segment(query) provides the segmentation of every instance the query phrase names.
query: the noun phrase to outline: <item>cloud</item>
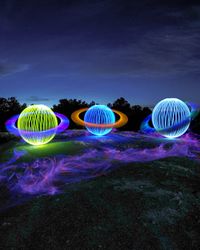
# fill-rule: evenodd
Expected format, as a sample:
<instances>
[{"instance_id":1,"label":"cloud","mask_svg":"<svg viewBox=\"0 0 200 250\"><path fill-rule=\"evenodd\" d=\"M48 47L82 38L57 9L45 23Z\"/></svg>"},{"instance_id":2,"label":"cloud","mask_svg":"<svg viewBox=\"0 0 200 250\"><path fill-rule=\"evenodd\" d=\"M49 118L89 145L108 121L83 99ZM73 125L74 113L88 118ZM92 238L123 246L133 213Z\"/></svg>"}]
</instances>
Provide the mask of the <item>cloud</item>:
<instances>
[{"instance_id":1,"label":"cloud","mask_svg":"<svg viewBox=\"0 0 200 250\"><path fill-rule=\"evenodd\" d=\"M199 75L200 69L200 59L198 55L200 50L200 36L199 32L196 32L196 28L187 27L183 30L176 27L171 27L169 26L162 29L156 29L145 32L142 36L132 41L125 47L109 48L104 48L95 50L91 57L86 58L88 63L83 66L82 70L88 71L92 74L104 75L123 75L136 76L145 75L152 76L186 74L191 74Z\"/></svg>"},{"instance_id":2,"label":"cloud","mask_svg":"<svg viewBox=\"0 0 200 250\"><path fill-rule=\"evenodd\" d=\"M27 101L30 102L47 102L51 100L49 98L34 96L29 96L31 97L27 98Z\"/></svg>"},{"instance_id":3,"label":"cloud","mask_svg":"<svg viewBox=\"0 0 200 250\"><path fill-rule=\"evenodd\" d=\"M167 0L165 4L151 9L144 9L141 16L138 14L135 23L128 19L129 23L121 17L117 32L114 24L112 31L107 33L98 38L98 42L93 42L91 47L87 47L91 40L84 46L84 44L76 50L78 55L73 51L73 57L80 61L80 73L87 73L91 75L106 76L126 76L130 77L145 76L171 76L191 74L200 77L200 60L199 56L200 46L200 35L199 31L200 25L200 6L194 6L190 4L181 6L177 3L178 9L175 3L173 8L168 7ZM124 30L121 30L121 22ZM71 55L69 50L68 55ZM109 22L107 28L109 29Z\"/></svg>"},{"instance_id":4,"label":"cloud","mask_svg":"<svg viewBox=\"0 0 200 250\"><path fill-rule=\"evenodd\" d=\"M28 64L10 64L6 62L1 62L0 60L0 77L3 77L11 75L17 73L25 71L29 69L30 67L30 65Z\"/></svg>"},{"instance_id":5,"label":"cloud","mask_svg":"<svg viewBox=\"0 0 200 250\"><path fill-rule=\"evenodd\" d=\"M57 25L68 30L67 34L50 36L44 40L45 36L41 36L40 47L36 48L31 48L30 52L42 50L44 54L41 60L45 77L50 78L67 78L83 74L102 76L126 76L131 77L150 76L191 74L198 75L200 71L200 61L199 57L200 45L199 41L200 37L199 31L200 25L200 5L195 5L190 1L184 1L184 4L180 4L180 0L176 0L171 3L166 0L161 1L153 0L154 7L150 9L146 1L129 1L125 4L117 0L115 4L110 0L99 1L96 0L89 4L73 3L60 5L55 4L56 1L52 1L47 12L47 20L51 14L51 10L56 8L59 15ZM10 65L1 69L0 63L0 75L7 75L10 70L14 73L21 71L10 69ZM9 0L9 12L17 4L16 0ZM33 27L40 31L40 26L35 22ZM34 1L30 1L32 6L38 5ZM42 9L37 7L38 11L43 14ZM23 8L29 9L26 4ZM12 15L8 15L9 20ZM23 25L19 20L19 25ZM27 19L27 10L25 16ZM48 27L51 27L48 21ZM60 71L57 74L58 67ZM61 82L65 79L59 79ZM44 61L46 57L48 61Z\"/></svg>"}]
</instances>

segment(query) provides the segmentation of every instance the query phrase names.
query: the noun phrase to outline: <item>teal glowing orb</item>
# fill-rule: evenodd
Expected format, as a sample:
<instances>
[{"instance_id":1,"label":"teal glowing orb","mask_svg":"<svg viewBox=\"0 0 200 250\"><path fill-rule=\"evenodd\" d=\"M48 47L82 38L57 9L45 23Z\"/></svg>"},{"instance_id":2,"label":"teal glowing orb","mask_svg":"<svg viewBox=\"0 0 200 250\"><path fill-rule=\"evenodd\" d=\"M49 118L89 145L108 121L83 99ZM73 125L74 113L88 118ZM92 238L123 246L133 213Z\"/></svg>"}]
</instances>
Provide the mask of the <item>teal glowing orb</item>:
<instances>
[{"instance_id":1,"label":"teal glowing orb","mask_svg":"<svg viewBox=\"0 0 200 250\"><path fill-rule=\"evenodd\" d=\"M90 107L85 114L84 118L84 122L94 124L105 125L114 124L115 122L115 116L113 111L108 107L104 105L95 105L91 107ZM113 128L109 128L98 126L100 127L94 126L96 127L88 126L86 125L87 130L91 133L98 136L102 136L108 134L112 129Z\"/></svg>"},{"instance_id":2,"label":"teal glowing orb","mask_svg":"<svg viewBox=\"0 0 200 250\"><path fill-rule=\"evenodd\" d=\"M191 113L187 105L182 101L176 98L168 98L161 101L157 104L153 110L152 117L152 122L154 127L157 132L166 137L170 138L174 138L179 137L185 133L188 129L190 125L191 117Z\"/></svg>"}]
</instances>

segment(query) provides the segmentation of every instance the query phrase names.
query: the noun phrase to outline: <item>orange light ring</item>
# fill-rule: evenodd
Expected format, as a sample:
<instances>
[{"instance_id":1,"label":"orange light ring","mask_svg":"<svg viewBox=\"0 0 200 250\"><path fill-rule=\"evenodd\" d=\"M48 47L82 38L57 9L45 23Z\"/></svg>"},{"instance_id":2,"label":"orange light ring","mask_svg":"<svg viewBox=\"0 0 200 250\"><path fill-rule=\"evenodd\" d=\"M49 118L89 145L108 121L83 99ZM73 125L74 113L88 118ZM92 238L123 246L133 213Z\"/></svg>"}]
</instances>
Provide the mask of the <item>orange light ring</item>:
<instances>
[{"instance_id":1,"label":"orange light ring","mask_svg":"<svg viewBox=\"0 0 200 250\"><path fill-rule=\"evenodd\" d=\"M81 126L84 126L98 128L118 128L124 126L128 121L128 117L123 113L117 110L111 110L118 115L119 115L119 120L117 122L109 124L97 124L86 122L80 118L80 114L88 110L88 108L82 108L72 113L71 118L75 123Z\"/></svg>"}]
</instances>

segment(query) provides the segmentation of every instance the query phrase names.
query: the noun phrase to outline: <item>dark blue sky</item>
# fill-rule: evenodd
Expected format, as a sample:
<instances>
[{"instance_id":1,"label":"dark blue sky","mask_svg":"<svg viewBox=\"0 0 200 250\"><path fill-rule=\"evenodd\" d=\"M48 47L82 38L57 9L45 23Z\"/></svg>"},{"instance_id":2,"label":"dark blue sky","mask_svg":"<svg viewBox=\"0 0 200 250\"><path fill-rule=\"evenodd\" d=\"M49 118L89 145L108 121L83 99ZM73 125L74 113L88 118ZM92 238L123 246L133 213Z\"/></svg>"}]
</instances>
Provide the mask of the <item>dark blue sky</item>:
<instances>
[{"instance_id":1,"label":"dark blue sky","mask_svg":"<svg viewBox=\"0 0 200 250\"><path fill-rule=\"evenodd\" d=\"M20 101L30 103L43 103L51 106L62 98L76 98L105 104L112 101L121 96L125 97L131 104L153 105L162 98L169 97L177 97L186 101L190 101L200 104L200 6L199 1L177 0L172 1L160 0L104 0L100 1L94 0L89 1L65 0L0 0L0 97L16 96Z\"/></svg>"}]
</instances>

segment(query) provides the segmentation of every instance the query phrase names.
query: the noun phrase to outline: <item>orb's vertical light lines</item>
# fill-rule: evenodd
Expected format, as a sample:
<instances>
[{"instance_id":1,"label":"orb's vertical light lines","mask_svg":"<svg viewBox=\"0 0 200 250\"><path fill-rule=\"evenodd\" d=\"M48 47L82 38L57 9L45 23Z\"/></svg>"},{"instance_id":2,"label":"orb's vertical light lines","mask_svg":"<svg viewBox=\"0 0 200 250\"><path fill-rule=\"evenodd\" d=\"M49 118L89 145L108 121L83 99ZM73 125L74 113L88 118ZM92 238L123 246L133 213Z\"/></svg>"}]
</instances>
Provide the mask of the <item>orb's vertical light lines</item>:
<instances>
[{"instance_id":1,"label":"orb's vertical light lines","mask_svg":"<svg viewBox=\"0 0 200 250\"><path fill-rule=\"evenodd\" d=\"M28 107L20 114L18 121L18 127L20 134L24 140L30 144L34 145L38 145L45 144L52 140L54 137L56 133L56 127L58 126L58 122L56 117L52 110L46 106L44 105L32 105Z\"/></svg>"},{"instance_id":2,"label":"orb's vertical light lines","mask_svg":"<svg viewBox=\"0 0 200 250\"><path fill-rule=\"evenodd\" d=\"M154 127L158 132L166 137L174 138L183 135L188 129L190 124L191 116L190 110L186 104L180 100L176 98L167 98L158 103L155 107L152 114L152 120Z\"/></svg>"},{"instance_id":3,"label":"orb's vertical light lines","mask_svg":"<svg viewBox=\"0 0 200 250\"><path fill-rule=\"evenodd\" d=\"M95 105L90 108L89 108L85 114L84 119L85 122L87 123L87 122L95 124L113 124L115 121L115 116L112 110L108 107L104 105ZM108 133L113 129L111 128L94 127L88 126L86 125L87 130L93 134L100 136L104 135Z\"/></svg>"}]
</instances>

